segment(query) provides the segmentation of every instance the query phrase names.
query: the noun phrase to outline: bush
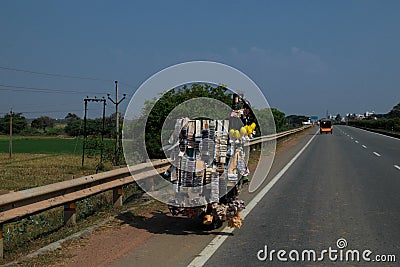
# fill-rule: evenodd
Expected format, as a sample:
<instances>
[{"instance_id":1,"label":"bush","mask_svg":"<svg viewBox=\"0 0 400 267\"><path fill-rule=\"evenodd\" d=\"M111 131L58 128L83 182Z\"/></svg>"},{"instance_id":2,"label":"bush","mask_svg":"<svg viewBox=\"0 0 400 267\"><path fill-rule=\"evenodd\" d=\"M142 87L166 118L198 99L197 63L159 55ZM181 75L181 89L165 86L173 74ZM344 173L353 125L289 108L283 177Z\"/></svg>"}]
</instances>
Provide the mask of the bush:
<instances>
[{"instance_id":1,"label":"bush","mask_svg":"<svg viewBox=\"0 0 400 267\"><path fill-rule=\"evenodd\" d=\"M33 128L30 127L26 128L19 133L20 135L27 136L31 136L42 135L42 132L40 130Z\"/></svg>"},{"instance_id":2,"label":"bush","mask_svg":"<svg viewBox=\"0 0 400 267\"><path fill-rule=\"evenodd\" d=\"M47 130L46 130L45 134L51 136L60 135L64 133L64 130L61 128L51 128Z\"/></svg>"},{"instance_id":3,"label":"bush","mask_svg":"<svg viewBox=\"0 0 400 267\"><path fill-rule=\"evenodd\" d=\"M373 129L378 129L390 131L400 132L400 118L391 118L389 119L385 118L381 118L383 119L373 120L365 120L353 121L349 121L349 125L355 126L357 127L361 127Z\"/></svg>"}]
</instances>

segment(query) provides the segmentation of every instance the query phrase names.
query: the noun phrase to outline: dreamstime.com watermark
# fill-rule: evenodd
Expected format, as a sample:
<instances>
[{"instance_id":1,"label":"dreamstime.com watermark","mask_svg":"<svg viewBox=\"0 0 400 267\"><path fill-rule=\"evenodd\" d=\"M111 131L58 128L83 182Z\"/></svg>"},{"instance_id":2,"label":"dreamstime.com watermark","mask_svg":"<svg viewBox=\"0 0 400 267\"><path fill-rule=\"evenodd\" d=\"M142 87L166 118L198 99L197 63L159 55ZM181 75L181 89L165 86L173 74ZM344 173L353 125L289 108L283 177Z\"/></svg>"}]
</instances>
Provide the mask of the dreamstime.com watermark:
<instances>
[{"instance_id":1,"label":"dreamstime.com watermark","mask_svg":"<svg viewBox=\"0 0 400 267\"><path fill-rule=\"evenodd\" d=\"M288 251L283 249L279 250L269 249L267 245L262 249L257 252L257 257L259 261L268 261L272 262L276 261L283 262L321 262L326 260L333 262L380 262L384 263L389 262L396 262L396 256L392 254L374 254L371 250L367 249L363 250L351 249L347 249L347 241L343 238L339 238L336 243L336 248L328 247L330 248L317 251L312 249L298 250L292 250Z\"/></svg>"}]
</instances>

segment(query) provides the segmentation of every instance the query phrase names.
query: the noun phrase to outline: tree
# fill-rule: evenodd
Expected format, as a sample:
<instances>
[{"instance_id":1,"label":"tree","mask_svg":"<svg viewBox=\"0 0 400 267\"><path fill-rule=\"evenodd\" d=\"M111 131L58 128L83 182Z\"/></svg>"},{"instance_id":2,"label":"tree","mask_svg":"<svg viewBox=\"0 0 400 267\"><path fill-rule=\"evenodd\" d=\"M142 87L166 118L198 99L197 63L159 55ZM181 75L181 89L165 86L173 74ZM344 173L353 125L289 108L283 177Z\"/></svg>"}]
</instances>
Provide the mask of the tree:
<instances>
[{"instance_id":1,"label":"tree","mask_svg":"<svg viewBox=\"0 0 400 267\"><path fill-rule=\"evenodd\" d=\"M338 123L340 123L342 119L341 115L339 114L337 114L335 118L335 121Z\"/></svg>"},{"instance_id":2,"label":"tree","mask_svg":"<svg viewBox=\"0 0 400 267\"><path fill-rule=\"evenodd\" d=\"M32 128L41 129L44 131L47 129L45 128L52 128L54 125L54 119L51 118L47 116L42 116L38 118L33 120L31 123L31 126Z\"/></svg>"},{"instance_id":3,"label":"tree","mask_svg":"<svg viewBox=\"0 0 400 267\"><path fill-rule=\"evenodd\" d=\"M27 127L27 122L26 118L22 116L22 113L14 113L12 119L13 129L13 133L17 134L26 129ZM0 118L0 132L4 134L8 134L9 133L10 119L10 114L7 114Z\"/></svg>"},{"instance_id":4,"label":"tree","mask_svg":"<svg viewBox=\"0 0 400 267\"><path fill-rule=\"evenodd\" d=\"M275 122L276 132L278 132L282 131L286 122L286 120L285 113L282 112L275 108L271 108L271 111L273 115Z\"/></svg>"},{"instance_id":5,"label":"tree","mask_svg":"<svg viewBox=\"0 0 400 267\"><path fill-rule=\"evenodd\" d=\"M67 122L80 120L80 117L77 115L72 113L68 113L65 118L65 119Z\"/></svg>"},{"instance_id":6,"label":"tree","mask_svg":"<svg viewBox=\"0 0 400 267\"><path fill-rule=\"evenodd\" d=\"M83 136L84 132L84 120L80 118L74 114L70 114L72 115L66 117L67 123L65 129L65 133L71 136ZM86 124L86 132L87 136L96 135L100 136L102 132L103 126L103 122L102 118L96 118L94 119L87 119ZM115 117L116 119L115 112L108 117L105 118L105 123L104 136L110 138L115 136ZM120 115L120 126L122 129L123 121L123 117L124 116Z\"/></svg>"},{"instance_id":7,"label":"tree","mask_svg":"<svg viewBox=\"0 0 400 267\"><path fill-rule=\"evenodd\" d=\"M75 137L83 134L83 120L79 119L80 120L72 120L68 122L64 130L66 134L70 135L68 136L73 136Z\"/></svg>"},{"instance_id":8,"label":"tree","mask_svg":"<svg viewBox=\"0 0 400 267\"><path fill-rule=\"evenodd\" d=\"M286 117L287 124L292 127L297 127L302 126L303 122L305 122L309 120L310 118L308 116L302 115L294 115L294 114Z\"/></svg>"},{"instance_id":9,"label":"tree","mask_svg":"<svg viewBox=\"0 0 400 267\"><path fill-rule=\"evenodd\" d=\"M392 109L387 115L388 118L400 118L400 103L397 104L397 105L392 108Z\"/></svg>"},{"instance_id":10,"label":"tree","mask_svg":"<svg viewBox=\"0 0 400 267\"><path fill-rule=\"evenodd\" d=\"M180 88L170 90L162 95L162 97L156 101L156 99L151 100L146 102L145 106L142 112L143 119L147 116L145 139L147 150L150 158L163 158L164 156L161 150L161 132L162 124L173 109L182 103L189 100L200 97L205 97L218 100L226 104L230 107L232 103L232 96L226 87L220 85L214 87L207 84L202 84L196 83L190 85L190 88L186 85ZM209 109L209 107L202 106L204 107L195 107L198 108ZM154 104L154 105L150 111L150 107Z\"/></svg>"}]
</instances>

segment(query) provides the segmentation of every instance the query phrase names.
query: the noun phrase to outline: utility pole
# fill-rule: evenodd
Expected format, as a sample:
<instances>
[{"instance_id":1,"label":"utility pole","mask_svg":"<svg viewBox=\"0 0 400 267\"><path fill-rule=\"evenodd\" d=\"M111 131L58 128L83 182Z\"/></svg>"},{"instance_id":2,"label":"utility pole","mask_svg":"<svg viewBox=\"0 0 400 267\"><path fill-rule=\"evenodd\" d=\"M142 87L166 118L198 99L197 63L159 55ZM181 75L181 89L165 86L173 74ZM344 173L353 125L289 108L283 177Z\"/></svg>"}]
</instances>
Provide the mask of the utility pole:
<instances>
[{"instance_id":1,"label":"utility pole","mask_svg":"<svg viewBox=\"0 0 400 267\"><path fill-rule=\"evenodd\" d=\"M84 165L84 159L86 146L87 138L87 106L88 102L102 102L103 104L102 123L102 129L101 136L102 144L101 151L100 162L103 162L103 154L104 148L103 150L104 142L103 144L104 139L105 127L105 112L106 100L103 96L101 99L97 98L98 97L90 98L87 96L84 100L84 137L82 155L82 168Z\"/></svg>"},{"instance_id":2,"label":"utility pole","mask_svg":"<svg viewBox=\"0 0 400 267\"><path fill-rule=\"evenodd\" d=\"M103 161L104 147L104 142L105 126L105 113L106 105L106 101L104 97L103 96L101 102L103 102L103 106L102 123L102 130L101 139L102 143L101 150L101 156L100 160L102 164Z\"/></svg>"},{"instance_id":3,"label":"utility pole","mask_svg":"<svg viewBox=\"0 0 400 267\"><path fill-rule=\"evenodd\" d=\"M84 138L83 142L82 157L82 167L84 166L85 150L86 146L87 134L87 107L88 97L84 99Z\"/></svg>"},{"instance_id":4,"label":"utility pole","mask_svg":"<svg viewBox=\"0 0 400 267\"><path fill-rule=\"evenodd\" d=\"M13 127L12 123L13 125L12 119L13 115L12 108L10 111L10 122L9 133L10 137L9 146L9 157L11 160L12 156L12 145L13 147L12 140L12 133Z\"/></svg>"},{"instance_id":5,"label":"utility pole","mask_svg":"<svg viewBox=\"0 0 400 267\"><path fill-rule=\"evenodd\" d=\"M123 94L123 98L120 100L118 100L118 81L115 81L115 102L110 96L110 94L107 94L108 98L116 107L116 135L115 154L115 164L118 165L119 165L119 120L118 105L125 99L126 95L127 94Z\"/></svg>"}]
</instances>

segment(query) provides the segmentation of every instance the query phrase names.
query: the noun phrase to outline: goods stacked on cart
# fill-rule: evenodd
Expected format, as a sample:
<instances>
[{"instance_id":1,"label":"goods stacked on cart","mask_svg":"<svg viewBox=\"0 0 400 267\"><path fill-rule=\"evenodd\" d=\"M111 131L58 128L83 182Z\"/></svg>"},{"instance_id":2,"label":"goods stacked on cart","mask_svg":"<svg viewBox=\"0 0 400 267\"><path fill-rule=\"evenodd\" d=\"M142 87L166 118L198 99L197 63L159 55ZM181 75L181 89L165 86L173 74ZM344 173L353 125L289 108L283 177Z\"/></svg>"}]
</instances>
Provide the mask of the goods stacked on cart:
<instances>
[{"instance_id":1,"label":"goods stacked on cart","mask_svg":"<svg viewBox=\"0 0 400 267\"><path fill-rule=\"evenodd\" d=\"M235 103L234 97L233 109L228 120L212 120L204 119L192 120L188 118L177 119L175 130L170 139L173 149L171 155L172 165L169 171L170 180L174 186L175 197L169 201L169 209L173 215L182 214L191 217L201 217L204 224L210 224L219 221L229 220L228 226L240 228L241 220L239 213L245 206L243 201L236 199L243 181L246 181L249 174L247 163L250 148L246 145L254 132L255 123L249 119L252 115L248 107Z\"/></svg>"}]
</instances>

